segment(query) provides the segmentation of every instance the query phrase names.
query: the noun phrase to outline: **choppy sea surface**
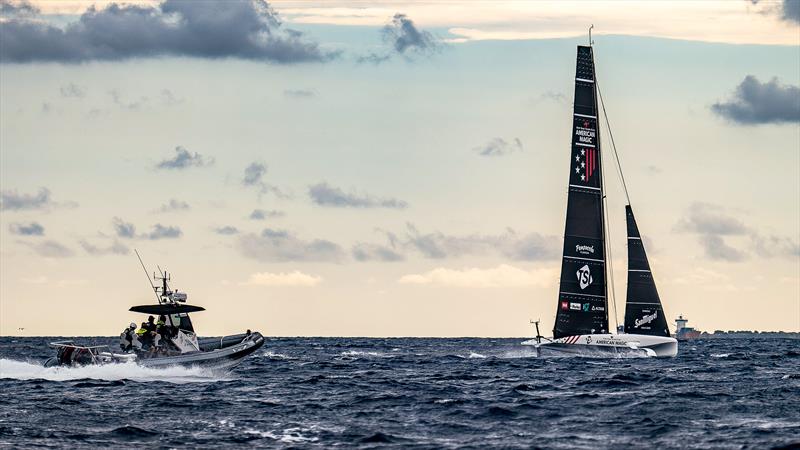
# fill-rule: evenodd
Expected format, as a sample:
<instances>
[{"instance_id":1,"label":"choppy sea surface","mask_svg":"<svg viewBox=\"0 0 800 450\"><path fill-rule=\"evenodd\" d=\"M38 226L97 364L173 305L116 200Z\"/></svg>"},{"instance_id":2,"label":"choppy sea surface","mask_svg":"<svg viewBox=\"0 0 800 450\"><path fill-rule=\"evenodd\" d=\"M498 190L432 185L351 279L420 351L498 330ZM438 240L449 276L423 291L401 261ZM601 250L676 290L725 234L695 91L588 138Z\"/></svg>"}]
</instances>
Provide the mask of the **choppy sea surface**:
<instances>
[{"instance_id":1,"label":"choppy sea surface","mask_svg":"<svg viewBox=\"0 0 800 450\"><path fill-rule=\"evenodd\" d=\"M585 358L538 358L517 339L268 338L264 347L228 373L192 368L149 369L130 364L74 368L44 368L39 364L52 353L45 344L55 338L18 338L0 337L0 447L96 448L149 447L238 448L242 447L349 448L746 448L800 448L800 341L785 339L724 339L681 343L678 358L589 359ZM83 340L113 344L115 338Z\"/></svg>"}]
</instances>

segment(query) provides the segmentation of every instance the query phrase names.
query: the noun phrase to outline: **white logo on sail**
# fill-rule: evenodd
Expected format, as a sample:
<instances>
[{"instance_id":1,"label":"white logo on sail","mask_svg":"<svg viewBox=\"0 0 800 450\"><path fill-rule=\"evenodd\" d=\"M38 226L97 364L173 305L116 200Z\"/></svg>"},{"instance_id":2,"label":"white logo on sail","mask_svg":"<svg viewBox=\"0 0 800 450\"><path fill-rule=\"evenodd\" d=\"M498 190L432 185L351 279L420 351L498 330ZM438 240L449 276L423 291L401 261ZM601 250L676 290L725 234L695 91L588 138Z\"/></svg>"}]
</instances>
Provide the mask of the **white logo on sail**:
<instances>
[{"instance_id":1,"label":"white logo on sail","mask_svg":"<svg viewBox=\"0 0 800 450\"><path fill-rule=\"evenodd\" d=\"M589 286L593 281L590 271L589 265L585 265L576 272L580 287L582 290Z\"/></svg>"},{"instance_id":2,"label":"white logo on sail","mask_svg":"<svg viewBox=\"0 0 800 450\"><path fill-rule=\"evenodd\" d=\"M640 319L636 319L634 322L636 328L640 327L640 326L651 322L657 318L657 312L652 313L654 314L644 316L644 317Z\"/></svg>"}]
</instances>

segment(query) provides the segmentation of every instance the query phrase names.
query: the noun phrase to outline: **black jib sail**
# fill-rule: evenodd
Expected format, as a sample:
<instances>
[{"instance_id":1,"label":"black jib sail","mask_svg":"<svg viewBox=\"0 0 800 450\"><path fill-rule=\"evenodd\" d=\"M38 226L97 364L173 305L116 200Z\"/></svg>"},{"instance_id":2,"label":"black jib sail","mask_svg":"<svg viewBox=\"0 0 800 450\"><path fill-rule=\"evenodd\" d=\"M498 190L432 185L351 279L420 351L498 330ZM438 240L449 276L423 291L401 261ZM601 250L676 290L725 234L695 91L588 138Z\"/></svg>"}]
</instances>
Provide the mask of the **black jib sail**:
<instances>
[{"instance_id":1,"label":"black jib sail","mask_svg":"<svg viewBox=\"0 0 800 450\"><path fill-rule=\"evenodd\" d=\"M670 333L650 267L642 240L630 205L626 205L626 211L628 246L628 275L627 296L624 329L625 333L633 334L652 335L669 337Z\"/></svg>"},{"instance_id":2,"label":"black jib sail","mask_svg":"<svg viewBox=\"0 0 800 450\"><path fill-rule=\"evenodd\" d=\"M554 338L577 335L608 332L607 293L605 261L603 195L599 138L597 123L597 102L595 84L595 74L592 47L578 45L577 56L569 186L561 277L556 319L553 332Z\"/></svg>"}]
</instances>

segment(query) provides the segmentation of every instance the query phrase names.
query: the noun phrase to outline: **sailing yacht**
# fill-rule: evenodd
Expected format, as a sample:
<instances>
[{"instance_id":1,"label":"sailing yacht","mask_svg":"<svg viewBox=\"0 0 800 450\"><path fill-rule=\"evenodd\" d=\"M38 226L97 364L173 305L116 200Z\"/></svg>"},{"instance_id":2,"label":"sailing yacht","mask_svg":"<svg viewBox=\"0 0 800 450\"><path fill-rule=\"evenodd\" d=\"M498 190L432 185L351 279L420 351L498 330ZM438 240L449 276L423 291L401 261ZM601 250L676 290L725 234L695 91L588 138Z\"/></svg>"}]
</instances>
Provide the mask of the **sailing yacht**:
<instances>
[{"instance_id":1,"label":"sailing yacht","mask_svg":"<svg viewBox=\"0 0 800 450\"><path fill-rule=\"evenodd\" d=\"M671 357L677 354L677 340L671 337L644 247L629 200L626 209L628 252L628 278L625 321L621 333L612 333L609 327L608 277L607 228L605 213L605 192L598 124L599 117L593 48L589 45L577 47L573 124L565 232L561 273L556 315L552 340L540 336L537 323L537 337L522 344L535 346L538 354L574 354L590 356L601 355L637 354L650 356Z\"/></svg>"}]
</instances>

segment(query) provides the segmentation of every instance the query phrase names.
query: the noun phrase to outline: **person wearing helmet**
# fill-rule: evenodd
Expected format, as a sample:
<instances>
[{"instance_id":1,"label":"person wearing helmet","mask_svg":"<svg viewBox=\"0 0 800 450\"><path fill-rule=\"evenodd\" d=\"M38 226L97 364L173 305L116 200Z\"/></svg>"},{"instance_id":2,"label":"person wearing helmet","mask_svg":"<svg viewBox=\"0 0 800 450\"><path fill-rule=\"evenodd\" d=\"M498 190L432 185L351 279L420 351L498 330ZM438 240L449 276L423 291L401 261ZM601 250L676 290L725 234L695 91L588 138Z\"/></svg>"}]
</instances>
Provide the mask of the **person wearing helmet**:
<instances>
[{"instance_id":1,"label":"person wearing helmet","mask_svg":"<svg viewBox=\"0 0 800 450\"><path fill-rule=\"evenodd\" d=\"M141 348L141 344L139 342L136 331L136 324L132 322L120 335L120 346L123 351L128 352L135 348Z\"/></svg>"}]
</instances>

